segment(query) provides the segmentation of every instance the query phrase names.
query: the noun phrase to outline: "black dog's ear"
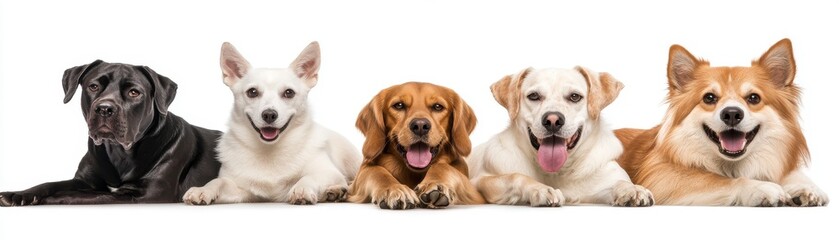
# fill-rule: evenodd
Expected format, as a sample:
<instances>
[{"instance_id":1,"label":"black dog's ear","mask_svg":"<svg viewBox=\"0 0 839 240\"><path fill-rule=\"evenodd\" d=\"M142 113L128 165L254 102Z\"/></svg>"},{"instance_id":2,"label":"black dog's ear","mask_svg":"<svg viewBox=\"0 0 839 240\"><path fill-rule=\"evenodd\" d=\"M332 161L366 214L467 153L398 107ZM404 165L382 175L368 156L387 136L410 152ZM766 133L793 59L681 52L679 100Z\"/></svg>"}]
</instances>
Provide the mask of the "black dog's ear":
<instances>
[{"instance_id":1,"label":"black dog's ear","mask_svg":"<svg viewBox=\"0 0 839 240\"><path fill-rule=\"evenodd\" d=\"M63 77L62 83L65 94L64 101L65 104L69 102L72 98L83 77L92 69L100 64L104 62L104 61L98 59L91 63L74 67L65 70Z\"/></svg>"},{"instance_id":2,"label":"black dog's ear","mask_svg":"<svg viewBox=\"0 0 839 240\"><path fill-rule=\"evenodd\" d=\"M153 96L155 107L161 115L166 116L168 112L168 107L173 101L175 97L177 90L177 84L175 83L167 77L158 74L154 71L146 66L141 66L140 69L147 78L151 80L154 88L154 96Z\"/></svg>"}]
</instances>

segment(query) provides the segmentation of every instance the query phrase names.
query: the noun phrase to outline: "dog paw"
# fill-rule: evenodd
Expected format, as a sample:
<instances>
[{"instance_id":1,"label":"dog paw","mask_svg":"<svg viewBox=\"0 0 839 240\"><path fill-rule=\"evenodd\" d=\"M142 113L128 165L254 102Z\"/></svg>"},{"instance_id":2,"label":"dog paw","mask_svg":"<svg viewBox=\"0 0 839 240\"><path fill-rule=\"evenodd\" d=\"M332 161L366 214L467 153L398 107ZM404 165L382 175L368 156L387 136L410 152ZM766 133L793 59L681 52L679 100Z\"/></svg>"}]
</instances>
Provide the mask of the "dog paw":
<instances>
[{"instance_id":1,"label":"dog paw","mask_svg":"<svg viewBox=\"0 0 839 240\"><path fill-rule=\"evenodd\" d=\"M320 202L342 202L346 201L348 194L347 195L348 189L349 188L345 185L334 185L329 187L328 187L321 198Z\"/></svg>"},{"instance_id":2,"label":"dog paw","mask_svg":"<svg viewBox=\"0 0 839 240\"><path fill-rule=\"evenodd\" d=\"M529 197L529 202L532 207L559 207L565 204L566 200L561 191L545 185L534 187L528 191Z\"/></svg>"},{"instance_id":3,"label":"dog paw","mask_svg":"<svg viewBox=\"0 0 839 240\"><path fill-rule=\"evenodd\" d=\"M777 207L784 206L789 201L790 196L780 185L770 182L754 180L749 180L750 182L741 191L737 205L747 206L768 207Z\"/></svg>"},{"instance_id":4,"label":"dog paw","mask_svg":"<svg viewBox=\"0 0 839 240\"><path fill-rule=\"evenodd\" d=\"M380 189L374 193L372 197L373 203L384 209L392 209L396 210L407 209L414 209L420 202L416 193L406 186L401 184L397 184L386 188Z\"/></svg>"},{"instance_id":5,"label":"dog paw","mask_svg":"<svg viewBox=\"0 0 839 240\"><path fill-rule=\"evenodd\" d=\"M629 207L646 207L654 205L654 199L652 193L647 189L639 185L634 185L630 183L625 184L619 184L614 187L612 194L612 198L613 200L611 204L614 206Z\"/></svg>"},{"instance_id":6,"label":"dog paw","mask_svg":"<svg viewBox=\"0 0 839 240\"><path fill-rule=\"evenodd\" d=\"M218 196L218 192L217 192L205 187L192 187L186 192L182 198L183 202L189 205L209 205L214 203Z\"/></svg>"},{"instance_id":7,"label":"dog paw","mask_svg":"<svg viewBox=\"0 0 839 240\"><path fill-rule=\"evenodd\" d=\"M316 192L310 188L302 187L296 187L291 189L289 197L289 203L295 205L312 205L317 203L318 199Z\"/></svg>"},{"instance_id":8,"label":"dog paw","mask_svg":"<svg viewBox=\"0 0 839 240\"><path fill-rule=\"evenodd\" d=\"M448 206L454 202L456 196L452 188L446 186L442 184L430 183L432 184L426 184L420 183L415 189L417 195L418 195L421 202L420 206L426 208L444 208Z\"/></svg>"},{"instance_id":9,"label":"dog paw","mask_svg":"<svg viewBox=\"0 0 839 240\"><path fill-rule=\"evenodd\" d=\"M784 186L784 190L790 195L790 199L786 202L788 206L804 207L825 206L829 203L828 196L816 186L800 184L794 184L790 185Z\"/></svg>"},{"instance_id":10,"label":"dog paw","mask_svg":"<svg viewBox=\"0 0 839 240\"><path fill-rule=\"evenodd\" d=\"M22 206L35 205L39 204L41 198L37 196L38 195L33 193L27 192L2 192L0 195L0 206L4 207L15 206Z\"/></svg>"}]
</instances>

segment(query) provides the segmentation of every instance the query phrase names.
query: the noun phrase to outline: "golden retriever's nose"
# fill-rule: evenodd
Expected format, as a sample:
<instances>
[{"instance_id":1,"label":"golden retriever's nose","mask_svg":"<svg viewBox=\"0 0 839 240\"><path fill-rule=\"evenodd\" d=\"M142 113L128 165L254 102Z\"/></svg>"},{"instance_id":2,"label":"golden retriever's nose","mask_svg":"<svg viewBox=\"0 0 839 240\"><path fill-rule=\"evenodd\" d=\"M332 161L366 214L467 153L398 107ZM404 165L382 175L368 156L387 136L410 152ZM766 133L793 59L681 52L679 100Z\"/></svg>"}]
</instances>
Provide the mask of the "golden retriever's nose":
<instances>
[{"instance_id":1,"label":"golden retriever's nose","mask_svg":"<svg viewBox=\"0 0 839 240\"><path fill-rule=\"evenodd\" d=\"M560 129L564 124L565 119L563 114L559 112L548 112L543 115L543 119L542 124L548 132L553 133L557 133Z\"/></svg>"},{"instance_id":2,"label":"golden retriever's nose","mask_svg":"<svg viewBox=\"0 0 839 240\"><path fill-rule=\"evenodd\" d=\"M410 123L410 128L412 132L418 136L423 136L427 134L429 132L431 125L429 120L424 118L416 118L418 119L413 119Z\"/></svg>"}]
</instances>

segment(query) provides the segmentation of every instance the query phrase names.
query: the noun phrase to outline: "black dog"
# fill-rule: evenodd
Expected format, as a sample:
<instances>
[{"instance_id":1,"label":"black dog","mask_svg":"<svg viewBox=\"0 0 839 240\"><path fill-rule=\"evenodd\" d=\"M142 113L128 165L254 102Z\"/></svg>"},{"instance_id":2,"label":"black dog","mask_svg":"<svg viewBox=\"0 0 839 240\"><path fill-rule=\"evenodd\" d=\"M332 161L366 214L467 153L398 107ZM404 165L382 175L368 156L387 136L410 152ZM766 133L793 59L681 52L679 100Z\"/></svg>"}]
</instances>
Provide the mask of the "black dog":
<instances>
[{"instance_id":1,"label":"black dog","mask_svg":"<svg viewBox=\"0 0 839 240\"><path fill-rule=\"evenodd\" d=\"M220 164L215 158L215 147L221 132L193 126L181 118L169 113L167 109L175 97L177 85L166 77L159 75L147 67L105 62L98 60L90 64L74 67L66 70L63 77L65 95L64 102L69 102L80 84L82 88L81 107L89 129L88 152L82 159L74 178L70 180L46 183L18 192L0 192L0 206L19 206L39 204L101 204L124 203L163 203L180 202L185 191L194 186L202 186L217 176Z\"/></svg>"}]
</instances>

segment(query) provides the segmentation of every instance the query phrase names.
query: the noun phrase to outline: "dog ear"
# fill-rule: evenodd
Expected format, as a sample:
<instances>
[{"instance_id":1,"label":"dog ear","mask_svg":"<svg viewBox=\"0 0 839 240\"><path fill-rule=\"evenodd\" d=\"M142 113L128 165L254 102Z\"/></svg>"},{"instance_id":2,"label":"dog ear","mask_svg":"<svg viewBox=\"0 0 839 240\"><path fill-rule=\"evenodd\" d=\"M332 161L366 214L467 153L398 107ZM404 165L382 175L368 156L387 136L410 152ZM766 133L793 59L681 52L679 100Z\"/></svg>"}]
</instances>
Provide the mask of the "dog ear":
<instances>
[{"instance_id":1,"label":"dog ear","mask_svg":"<svg viewBox=\"0 0 839 240\"><path fill-rule=\"evenodd\" d=\"M451 141L455 152L460 156L467 156L471 153L472 143L471 145L470 135L476 126L477 119L471 107L464 102L457 94L453 92L452 107L453 105L451 120L452 120L451 127Z\"/></svg>"},{"instance_id":2,"label":"dog ear","mask_svg":"<svg viewBox=\"0 0 839 240\"><path fill-rule=\"evenodd\" d=\"M770 80L778 87L790 86L793 82L796 70L795 61L793 55L792 45L790 39L782 39L767 50L760 58L757 62L753 62L752 65L758 65L767 71Z\"/></svg>"},{"instance_id":3,"label":"dog ear","mask_svg":"<svg viewBox=\"0 0 839 240\"><path fill-rule=\"evenodd\" d=\"M167 77L158 74L147 66L140 66L139 68L144 75L150 80L154 88L152 93L154 94L153 98L156 110L163 116L166 116L168 112L168 108L173 101L175 97L177 90L177 84Z\"/></svg>"},{"instance_id":4,"label":"dog ear","mask_svg":"<svg viewBox=\"0 0 839 240\"><path fill-rule=\"evenodd\" d=\"M581 73L585 78L588 86L587 107L588 113L591 119L595 120L599 118L599 115L602 110L616 99L620 92L624 87L624 85L609 74L605 72L598 73L594 73L588 69L580 66L574 68Z\"/></svg>"},{"instance_id":5,"label":"dog ear","mask_svg":"<svg viewBox=\"0 0 839 240\"><path fill-rule=\"evenodd\" d=\"M515 119L519 111L521 96L521 90L522 82L533 69L529 67L514 75L509 75L494 83L490 87L494 97L498 103L506 108L511 119Z\"/></svg>"},{"instance_id":6,"label":"dog ear","mask_svg":"<svg viewBox=\"0 0 839 240\"><path fill-rule=\"evenodd\" d=\"M363 108L359 114L356 122L356 126L362 133L365 137L365 140L362 151L366 161L371 161L379 156L384 150L387 140L383 113L381 107L383 103L384 90L377 95Z\"/></svg>"},{"instance_id":7,"label":"dog ear","mask_svg":"<svg viewBox=\"0 0 839 240\"><path fill-rule=\"evenodd\" d=\"M91 63L74 67L68 69L64 71L62 83L65 94L64 101L65 104L69 102L72 98L74 94L82 80L81 79L92 69L105 61L103 61L98 59Z\"/></svg>"},{"instance_id":8,"label":"dog ear","mask_svg":"<svg viewBox=\"0 0 839 240\"><path fill-rule=\"evenodd\" d=\"M251 69L251 65L236 49L230 42L223 42L221 50L220 63L223 75L223 81L227 86L232 87L235 83L246 75Z\"/></svg>"},{"instance_id":9,"label":"dog ear","mask_svg":"<svg viewBox=\"0 0 839 240\"><path fill-rule=\"evenodd\" d=\"M699 66L710 64L706 61L702 60L696 58L682 46L678 45L672 45L669 52L669 60L667 68L667 72L669 88L671 91L674 90L682 91L690 81L695 80L694 73Z\"/></svg>"},{"instance_id":10,"label":"dog ear","mask_svg":"<svg viewBox=\"0 0 839 240\"><path fill-rule=\"evenodd\" d=\"M311 88L317 84L318 78L318 73L320 62L320 48L318 42L314 41L309 44L289 66L299 78L306 80L307 85Z\"/></svg>"}]
</instances>

